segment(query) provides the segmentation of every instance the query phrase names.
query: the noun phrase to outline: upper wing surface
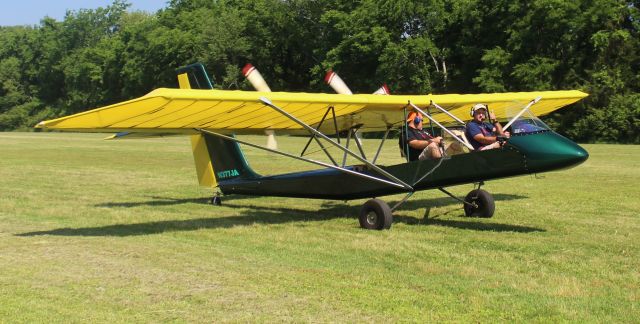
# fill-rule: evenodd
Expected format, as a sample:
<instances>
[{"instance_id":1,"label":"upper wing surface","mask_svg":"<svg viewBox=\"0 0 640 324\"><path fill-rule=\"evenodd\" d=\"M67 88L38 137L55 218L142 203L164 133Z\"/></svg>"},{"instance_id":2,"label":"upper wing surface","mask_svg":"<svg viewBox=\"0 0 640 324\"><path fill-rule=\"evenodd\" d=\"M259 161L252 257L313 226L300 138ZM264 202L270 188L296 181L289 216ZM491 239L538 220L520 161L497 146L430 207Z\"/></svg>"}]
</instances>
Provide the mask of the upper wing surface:
<instances>
[{"instance_id":1,"label":"upper wing surface","mask_svg":"<svg viewBox=\"0 0 640 324\"><path fill-rule=\"evenodd\" d=\"M160 88L142 97L68 116L41 122L36 127L60 130L93 132L116 131L178 133L192 133L199 128L222 132L247 133L260 133L266 129L293 134L306 132L300 125L262 103L259 98L264 97L296 118L309 125L317 126L329 108L333 106L340 131L362 123L362 131L373 131L382 130L391 125L400 125L404 118L402 111L410 102L425 110L432 100L462 120L470 120L470 107L476 103L485 103L501 120L514 115L528 102L539 96L543 99L530 109L539 117L588 96L581 91L555 91L488 94L408 95L349 95L314 93L265 92L214 90L174 89ZM451 118L431 108L434 118L443 123L451 122ZM320 130L329 133L334 131L333 122L327 121Z\"/></svg>"}]
</instances>

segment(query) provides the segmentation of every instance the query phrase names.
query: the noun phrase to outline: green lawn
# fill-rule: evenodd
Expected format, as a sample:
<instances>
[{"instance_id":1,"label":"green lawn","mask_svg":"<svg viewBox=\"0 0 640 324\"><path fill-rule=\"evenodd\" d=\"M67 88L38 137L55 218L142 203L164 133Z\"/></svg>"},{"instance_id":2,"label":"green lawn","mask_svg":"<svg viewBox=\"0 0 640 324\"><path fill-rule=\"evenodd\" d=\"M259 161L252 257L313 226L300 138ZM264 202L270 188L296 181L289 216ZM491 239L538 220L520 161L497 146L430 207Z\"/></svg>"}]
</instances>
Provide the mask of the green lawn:
<instances>
[{"instance_id":1,"label":"green lawn","mask_svg":"<svg viewBox=\"0 0 640 324\"><path fill-rule=\"evenodd\" d=\"M0 133L0 322L42 322L287 321L341 322L436 321L637 322L640 317L640 167L640 146L584 145L591 155L588 161L575 168L558 172L492 181L484 187L496 197L496 213L492 219L465 218L461 204L437 191L419 192L397 211L391 231L367 231L359 228L356 216L364 199L350 202L239 196L225 196L221 208L207 204L212 190L198 187L187 137L102 142L103 134ZM252 166L261 173L280 172L300 165L253 150L246 150ZM381 158L383 163L399 163L396 140L388 141ZM305 139L279 136L280 147L298 153ZM460 196L473 188L469 185L450 188ZM387 202L398 202L403 196L383 197ZM365 146L372 150L378 142L365 140ZM248 137L255 142L265 141L262 137Z\"/></svg>"}]
</instances>

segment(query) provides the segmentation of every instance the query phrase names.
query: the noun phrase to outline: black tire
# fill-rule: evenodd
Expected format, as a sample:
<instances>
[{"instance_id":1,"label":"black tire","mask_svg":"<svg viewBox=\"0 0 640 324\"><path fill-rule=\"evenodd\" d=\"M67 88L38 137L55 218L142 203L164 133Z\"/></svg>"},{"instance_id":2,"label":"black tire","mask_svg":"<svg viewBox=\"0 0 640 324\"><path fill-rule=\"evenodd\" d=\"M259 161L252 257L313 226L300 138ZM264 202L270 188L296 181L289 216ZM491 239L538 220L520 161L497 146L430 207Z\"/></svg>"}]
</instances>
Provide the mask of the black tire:
<instances>
[{"instance_id":1,"label":"black tire","mask_svg":"<svg viewBox=\"0 0 640 324\"><path fill-rule=\"evenodd\" d=\"M476 189L471 191L465 198L465 202L476 205L478 207L473 207L464 203L465 216L474 217L490 218L493 216L495 209L495 204L493 196L488 192L484 190L480 189Z\"/></svg>"},{"instance_id":2,"label":"black tire","mask_svg":"<svg viewBox=\"0 0 640 324\"><path fill-rule=\"evenodd\" d=\"M360 226L365 229L373 229L377 230L388 229L390 228L393 221L392 211L391 210L387 203L379 199L371 199L366 202L361 209L359 218Z\"/></svg>"},{"instance_id":3,"label":"black tire","mask_svg":"<svg viewBox=\"0 0 640 324\"><path fill-rule=\"evenodd\" d=\"M221 206L222 204L222 202L221 197L217 196L213 196L211 200L211 204L218 206Z\"/></svg>"}]
</instances>

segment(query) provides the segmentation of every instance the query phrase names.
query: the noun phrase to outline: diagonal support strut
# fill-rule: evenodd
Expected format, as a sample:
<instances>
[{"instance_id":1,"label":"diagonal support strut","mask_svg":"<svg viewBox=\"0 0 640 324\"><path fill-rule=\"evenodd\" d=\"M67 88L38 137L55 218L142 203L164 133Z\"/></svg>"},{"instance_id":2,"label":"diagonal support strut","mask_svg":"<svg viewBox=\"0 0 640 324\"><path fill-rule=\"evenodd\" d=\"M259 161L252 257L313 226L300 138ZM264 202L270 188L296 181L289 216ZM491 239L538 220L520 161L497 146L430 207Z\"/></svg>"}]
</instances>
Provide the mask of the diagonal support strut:
<instances>
[{"instance_id":1,"label":"diagonal support strut","mask_svg":"<svg viewBox=\"0 0 640 324\"><path fill-rule=\"evenodd\" d=\"M399 188L405 188L400 184L396 183L383 179L372 176L367 174L361 173L348 169L336 166L323 162L305 158L294 155L276 150L271 149L247 142L239 139L214 132L202 129L196 129L196 131L204 133L221 138L227 140L235 142L252 147L270 152L288 157L299 160L333 169L349 174L363 178L382 183L393 186Z\"/></svg>"},{"instance_id":2,"label":"diagonal support strut","mask_svg":"<svg viewBox=\"0 0 640 324\"><path fill-rule=\"evenodd\" d=\"M384 176L392 181L408 190L413 191L413 187L386 171L382 169L376 165L361 157L357 154L346 148L340 144L334 141L322 133L298 119L282 109L273 104L269 99L265 97L261 97L260 101L267 106L268 106L290 119L306 129L310 132L325 140L363 163L378 173Z\"/></svg>"}]
</instances>

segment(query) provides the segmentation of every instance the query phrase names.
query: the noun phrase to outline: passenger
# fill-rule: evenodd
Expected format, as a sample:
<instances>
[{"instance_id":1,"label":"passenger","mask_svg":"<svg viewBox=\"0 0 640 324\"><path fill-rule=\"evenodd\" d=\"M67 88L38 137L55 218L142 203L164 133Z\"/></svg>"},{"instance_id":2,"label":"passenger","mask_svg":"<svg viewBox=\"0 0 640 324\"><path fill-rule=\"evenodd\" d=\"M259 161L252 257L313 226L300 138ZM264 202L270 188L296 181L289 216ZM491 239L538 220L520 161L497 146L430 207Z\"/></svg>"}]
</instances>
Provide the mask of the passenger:
<instances>
[{"instance_id":1,"label":"passenger","mask_svg":"<svg viewBox=\"0 0 640 324\"><path fill-rule=\"evenodd\" d=\"M407 130L406 139L409 151L409 161L422 160L430 158L436 159L443 157L439 146L442 141L442 137L432 137L427 131L423 130L423 119L421 114L416 112L412 112L408 115L407 124Z\"/></svg>"},{"instance_id":2,"label":"passenger","mask_svg":"<svg viewBox=\"0 0 640 324\"><path fill-rule=\"evenodd\" d=\"M471 111L471 115L473 118L466 126L466 135L470 143L474 148L476 150L487 150L501 147L505 142L500 138L510 138L510 132L504 132L501 125L497 120L492 111L489 115L491 123L485 122L487 115L487 105L479 103L473 106Z\"/></svg>"}]
</instances>

